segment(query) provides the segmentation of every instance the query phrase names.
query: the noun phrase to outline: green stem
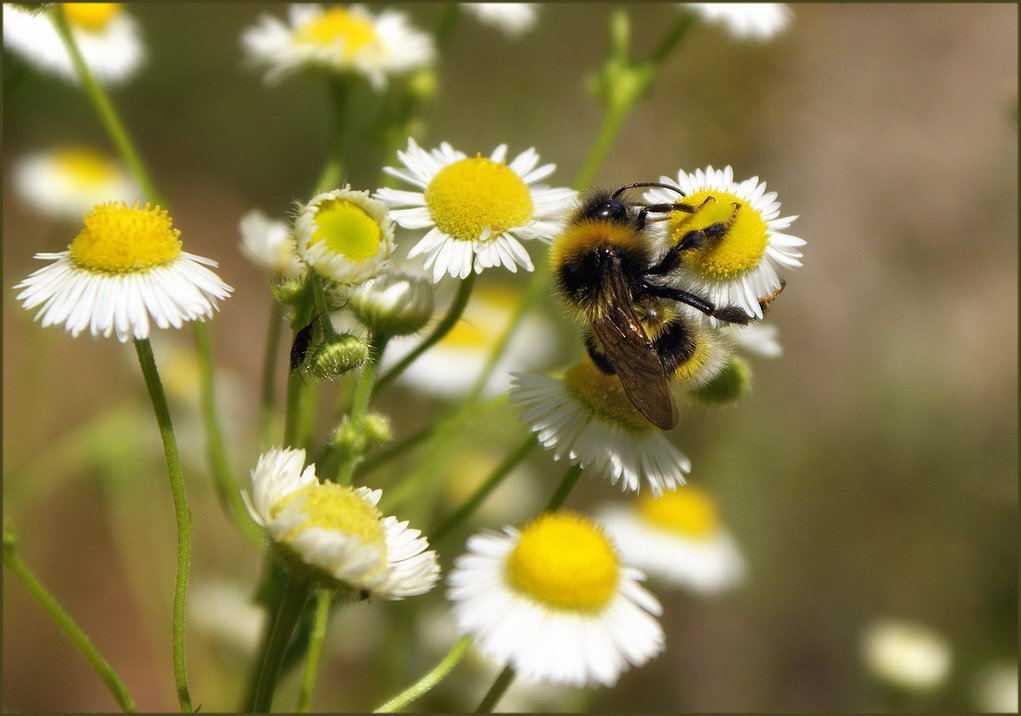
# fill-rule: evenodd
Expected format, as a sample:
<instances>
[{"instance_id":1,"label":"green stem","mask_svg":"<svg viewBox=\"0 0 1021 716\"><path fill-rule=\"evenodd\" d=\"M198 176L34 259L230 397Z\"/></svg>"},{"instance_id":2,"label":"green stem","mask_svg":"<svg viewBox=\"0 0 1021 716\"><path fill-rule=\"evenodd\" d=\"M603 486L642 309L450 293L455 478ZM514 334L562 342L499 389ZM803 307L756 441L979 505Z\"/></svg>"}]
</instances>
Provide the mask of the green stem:
<instances>
[{"instance_id":1,"label":"green stem","mask_svg":"<svg viewBox=\"0 0 1021 716\"><path fill-rule=\"evenodd\" d=\"M83 655L105 684L122 710L128 712L138 712L137 707L122 679L100 653L88 637L60 605L16 553L16 539L5 523L3 541L3 551L4 563L23 584L32 596L57 624Z\"/></svg>"},{"instance_id":2,"label":"green stem","mask_svg":"<svg viewBox=\"0 0 1021 716\"><path fill-rule=\"evenodd\" d=\"M559 509L563 504L581 476L583 469L580 465L574 465L568 469L546 507L544 511L553 511Z\"/></svg>"},{"instance_id":3,"label":"green stem","mask_svg":"<svg viewBox=\"0 0 1021 716\"><path fill-rule=\"evenodd\" d=\"M380 378L376 384L376 390L382 389L391 382L423 353L446 336L460 318L471 294L475 281L476 274L472 271L460 284L456 296L447 313L430 334L412 351Z\"/></svg>"},{"instance_id":4,"label":"green stem","mask_svg":"<svg viewBox=\"0 0 1021 716\"><path fill-rule=\"evenodd\" d=\"M311 281L315 306L319 314L320 324L324 337L328 338L338 335L330 318L329 307L323 283L318 277L312 277Z\"/></svg>"},{"instance_id":5,"label":"green stem","mask_svg":"<svg viewBox=\"0 0 1021 716\"><path fill-rule=\"evenodd\" d=\"M368 409L374 387L376 373L388 340L387 336L374 332L370 337L370 356L359 376L355 389L350 415L351 425L357 428L361 423ZM337 473L337 483L344 485L349 485L353 477L355 467L362 456L350 450L345 456Z\"/></svg>"},{"instance_id":6,"label":"green stem","mask_svg":"<svg viewBox=\"0 0 1021 716\"><path fill-rule=\"evenodd\" d=\"M208 326L204 320L192 322L198 351L200 370L200 387L202 415L207 437L207 454L210 462L217 494L222 509L241 531L249 538L257 541L261 540L261 532L250 518L241 498L239 490L229 466L216 410L216 401L211 341Z\"/></svg>"},{"instance_id":7,"label":"green stem","mask_svg":"<svg viewBox=\"0 0 1021 716\"><path fill-rule=\"evenodd\" d=\"M589 188L596 176L616 138L627 114L630 109L630 105L621 105L608 108L598 135L574 181L573 188L578 191L583 191Z\"/></svg>"},{"instance_id":8,"label":"green stem","mask_svg":"<svg viewBox=\"0 0 1021 716\"><path fill-rule=\"evenodd\" d=\"M650 57L649 62L657 67L670 55L679 43L696 23L698 19L698 14L690 9L683 13L670 29L659 45Z\"/></svg>"},{"instance_id":9,"label":"green stem","mask_svg":"<svg viewBox=\"0 0 1021 716\"><path fill-rule=\"evenodd\" d=\"M474 713L490 713L515 678L515 673L511 666L506 666L494 682L476 709Z\"/></svg>"},{"instance_id":10,"label":"green stem","mask_svg":"<svg viewBox=\"0 0 1021 716\"><path fill-rule=\"evenodd\" d=\"M191 517L187 502L178 449L165 394L159 377L150 342L147 338L134 341L137 355L158 423L163 445L170 481L177 527L177 563L174 594L172 639L175 681L180 707L185 712L192 711L187 681L185 646L185 631L186 605L190 564Z\"/></svg>"},{"instance_id":11,"label":"green stem","mask_svg":"<svg viewBox=\"0 0 1021 716\"><path fill-rule=\"evenodd\" d=\"M466 502L445 521L430 534L430 543L434 546L473 513L510 472L521 462L536 445L536 438L530 434L519 446L516 450L507 456L486 480Z\"/></svg>"},{"instance_id":12,"label":"green stem","mask_svg":"<svg viewBox=\"0 0 1021 716\"><path fill-rule=\"evenodd\" d=\"M331 592L324 590L319 590L316 594L316 601L313 628L311 632L299 699L296 710L300 713L305 713L309 711L324 643L332 598Z\"/></svg>"},{"instance_id":13,"label":"green stem","mask_svg":"<svg viewBox=\"0 0 1021 716\"><path fill-rule=\"evenodd\" d=\"M300 419L301 399L304 387L303 378L300 371L292 371L288 377L285 413L285 420L283 446L298 447L301 442L301 423Z\"/></svg>"},{"instance_id":14,"label":"green stem","mask_svg":"<svg viewBox=\"0 0 1021 716\"><path fill-rule=\"evenodd\" d=\"M343 175L346 145L346 136L351 84L346 78L329 75L327 79L329 90L329 95L333 119L333 130L329 157L316 183L315 194L325 192L339 187Z\"/></svg>"},{"instance_id":15,"label":"green stem","mask_svg":"<svg viewBox=\"0 0 1021 716\"><path fill-rule=\"evenodd\" d=\"M165 202L149 176L131 139L105 91L85 63L61 6L57 3L48 10L49 16L69 53L84 88L96 112L123 160L148 201L166 207Z\"/></svg>"},{"instance_id":16,"label":"green stem","mask_svg":"<svg viewBox=\"0 0 1021 716\"><path fill-rule=\"evenodd\" d=\"M294 577L287 577L264 647L252 700L248 710L254 713L266 713L270 711L279 675L286 651L295 627L301 617L306 602L312 590L306 582Z\"/></svg>"},{"instance_id":17,"label":"green stem","mask_svg":"<svg viewBox=\"0 0 1021 716\"><path fill-rule=\"evenodd\" d=\"M398 711L419 698L434 687L447 676L466 654L471 642L470 637L462 637L430 672L426 674L413 685L375 709L373 713L390 713Z\"/></svg>"},{"instance_id":18,"label":"green stem","mask_svg":"<svg viewBox=\"0 0 1021 716\"><path fill-rule=\"evenodd\" d=\"M458 3L454 2L450 2L444 4L434 32L434 44L438 51L444 50L460 15L460 9Z\"/></svg>"},{"instance_id":19,"label":"green stem","mask_svg":"<svg viewBox=\"0 0 1021 716\"><path fill-rule=\"evenodd\" d=\"M278 346L280 339L283 314L283 307L278 301L272 300L266 346L264 353L263 368L261 386L261 409L260 444L263 449L268 448L272 440L272 431L275 408L275 379L278 360Z\"/></svg>"}]
</instances>

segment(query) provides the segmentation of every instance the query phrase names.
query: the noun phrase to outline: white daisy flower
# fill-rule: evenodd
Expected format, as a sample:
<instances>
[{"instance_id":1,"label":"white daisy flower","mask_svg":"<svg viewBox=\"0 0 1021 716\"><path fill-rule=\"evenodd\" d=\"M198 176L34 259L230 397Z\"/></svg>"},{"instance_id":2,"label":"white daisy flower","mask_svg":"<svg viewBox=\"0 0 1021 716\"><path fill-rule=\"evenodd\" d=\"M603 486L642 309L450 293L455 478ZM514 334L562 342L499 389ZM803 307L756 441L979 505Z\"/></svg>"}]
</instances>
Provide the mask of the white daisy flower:
<instances>
[{"instance_id":1,"label":"white daisy flower","mask_svg":"<svg viewBox=\"0 0 1021 716\"><path fill-rule=\"evenodd\" d=\"M376 275L394 250L394 229L384 204L371 198L368 191L356 191L346 187L319 194L302 207L295 221L294 232L298 254L304 262L325 278L340 284L358 284Z\"/></svg>"},{"instance_id":2,"label":"white daisy flower","mask_svg":"<svg viewBox=\"0 0 1021 716\"><path fill-rule=\"evenodd\" d=\"M566 188L550 188L536 184L556 170L553 164L538 166L540 156L530 148L506 164L507 146L499 145L488 158L480 156L470 157L443 142L438 149L424 151L410 138L407 151L397 153L405 168L397 169L386 167L384 171L420 188L422 192L381 188L375 196L392 207L411 207L393 210L390 214L400 226L409 229L428 229L427 233L408 253L408 257L425 256L424 267L432 270L435 283L446 275L464 279L471 273L502 265L514 273L519 266L530 272L534 268L530 258L520 241L537 238L549 240L559 232L567 208L572 205L577 192Z\"/></svg>"},{"instance_id":3,"label":"white daisy flower","mask_svg":"<svg viewBox=\"0 0 1021 716\"><path fill-rule=\"evenodd\" d=\"M613 545L600 528L580 514L567 511L545 513L521 530L505 526L504 533L485 532L472 536L467 543L468 553L457 558L448 579L447 598L451 599L459 633L473 637L475 646L487 657L509 665L522 677L556 684L613 686L623 672L632 666L641 666L663 650L664 634L656 618L662 612L658 601L638 583L645 577L640 571L621 565Z\"/></svg>"},{"instance_id":4,"label":"white daisy flower","mask_svg":"<svg viewBox=\"0 0 1021 716\"><path fill-rule=\"evenodd\" d=\"M65 252L35 254L35 258L54 261L14 286L22 291L17 297L27 309L40 308L36 316L44 327L61 324L74 337L87 328L93 336L108 336L114 331L121 342L149 337L150 319L160 328L179 328L183 322L211 317L218 300L226 298L233 289L202 264L215 267L217 262L181 251L180 231L173 228L171 217L159 207L127 205L122 202L110 202L98 205L84 216L84 227Z\"/></svg>"},{"instance_id":5,"label":"white daisy flower","mask_svg":"<svg viewBox=\"0 0 1021 716\"><path fill-rule=\"evenodd\" d=\"M676 243L690 232L713 224L734 221L720 240L709 239L704 246L686 249L682 255L682 265L673 275L686 288L714 303L718 307L735 305L744 309L749 316L760 319L764 315L758 301L781 289L780 271L801 266L802 252L797 248L805 244L805 240L783 233L798 216L779 217L780 207L775 192L766 193L766 184L753 177L738 184L733 181L733 169L729 166L717 171L711 167L688 174L680 170L676 179L661 177L660 181L677 186L685 194L683 204L700 208L693 213L674 212L669 220L656 223L672 243ZM654 188L644 194L649 203L672 203L678 200L677 194L666 189Z\"/></svg>"},{"instance_id":6,"label":"white daisy flower","mask_svg":"<svg viewBox=\"0 0 1021 716\"><path fill-rule=\"evenodd\" d=\"M716 3L682 3L691 8L709 22L722 24L733 37L740 40L766 40L774 37L786 29L790 24L793 14L787 4L777 3L737 3L720 2Z\"/></svg>"},{"instance_id":7,"label":"white daisy flower","mask_svg":"<svg viewBox=\"0 0 1021 716\"><path fill-rule=\"evenodd\" d=\"M124 12L122 3L63 3L62 6L77 45L88 68L101 83L118 84L130 79L143 64L146 54L136 19ZM61 38L46 12L30 12L4 3L3 12L3 28L4 46L44 72L56 75L75 83L79 82L77 71Z\"/></svg>"},{"instance_id":8,"label":"white daisy flower","mask_svg":"<svg viewBox=\"0 0 1021 716\"><path fill-rule=\"evenodd\" d=\"M496 28L511 37L519 37L533 28L537 19L537 9L535 3L490 2L492 3L461 3L460 8L472 14L480 23Z\"/></svg>"},{"instance_id":9,"label":"white daisy flower","mask_svg":"<svg viewBox=\"0 0 1021 716\"><path fill-rule=\"evenodd\" d=\"M297 255L295 241L286 223L270 218L258 209L247 212L240 220L239 225L243 253L254 264L266 270L275 276L290 278L297 277L305 270Z\"/></svg>"},{"instance_id":10,"label":"white daisy flower","mask_svg":"<svg viewBox=\"0 0 1021 716\"><path fill-rule=\"evenodd\" d=\"M326 586L339 589L369 592L373 596L393 601L425 593L433 587L439 576L437 556L421 533L393 517L383 517L377 507L383 492L364 487L354 488L330 482L320 483L313 463L304 468L305 451L298 449L272 449L261 456L251 474L251 490L241 493L252 517L264 529L280 555L290 567Z\"/></svg>"},{"instance_id":11,"label":"white daisy flower","mask_svg":"<svg viewBox=\"0 0 1021 716\"><path fill-rule=\"evenodd\" d=\"M944 637L927 626L916 622L892 618L875 619L866 629L863 635L862 648L866 666L874 677L892 686L909 691L920 692L931 691L943 683L949 673L952 659L951 647Z\"/></svg>"},{"instance_id":12,"label":"white daisy flower","mask_svg":"<svg viewBox=\"0 0 1021 716\"><path fill-rule=\"evenodd\" d=\"M112 200L130 202L142 199L137 185L118 161L89 147L65 146L37 152L25 156L14 162L12 178L15 190L29 204L41 213L56 219L79 219L84 212L99 203Z\"/></svg>"},{"instance_id":13,"label":"white daisy flower","mask_svg":"<svg viewBox=\"0 0 1021 716\"><path fill-rule=\"evenodd\" d=\"M714 593L733 587L742 580L745 570L744 560L730 532L720 523L715 503L705 490L689 485L656 497L645 495L638 498L637 504L626 506L615 504L604 505L597 517L618 547L622 558L625 562L669 583L703 593Z\"/></svg>"},{"instance_id":14,"label":"white daisy flower","mask_svg":"<svg viewBox=\"0 0 1021 716\"><path fill-rule=\"evenodd\" d=\"M191 623L212 638L242 655L247 656L256 652L267 615L265 609L255 603L250 585L215 577L194 583L189 590L188 610Z\"/></svg>"},{"instance_id":15,"label":"white daisy flower","mask_svg":"<svg viewBox=\"0 0 1021 716\"><path fill-rule=\"evenodd\" d=\"M430 36L411 27L404 13L386 9L377 15L370 14L362 5L322 7L314 4L289 4L287 23L271 15L262 15L257 24L245 30L242 36L242 44L250 62L267 68L264 80L273 83L301 69L320 68L336 73L364 75L377 91L385 87L388 75L405 73L426 66L433 60L434 50Z\"/></svg>"},{"instance_id":16,"label":"white daisy flower","mask_svg":"<svg viewBox=\"0 0 1021 716\"><path fill-rule=\"evenodd\" d=\"M521 418L546 448L553 450L554 459L558 460L566 455L571 464L578 464L586 470L608 479L613 485L619 481L624 491L639 491L642 482L647 483L653 494L658 495L684 484L684 474L690 471L690 461L669 442L664 435L632 406L616 377L604 374L587 360L567 370L561 379L523 373L515 374L511 398L524 408Z\"/></svg>"},{"instance_id":17,"label":"white daisy flower","mask_svg":"<svg viewBox=\"0 0 1021 716\"><path fill-rule=\"evenodd\" d=\"M507 328L520 301L520 292L504 287L481 284L476 286L461 318L445 337L424 353L400 374L398 381L426 393L443 398L455 398L469 390L487 362L490 352ZM494 368L481 394L488 397L504 392L511 387L510 372L515 371L544 369L552 356L556 338L550 323L535 314L528 314L524 319ZM419 344L415 339L391 340L383 359L383 368L388 368L398 362Z\"/></svg>"}]
</instances>

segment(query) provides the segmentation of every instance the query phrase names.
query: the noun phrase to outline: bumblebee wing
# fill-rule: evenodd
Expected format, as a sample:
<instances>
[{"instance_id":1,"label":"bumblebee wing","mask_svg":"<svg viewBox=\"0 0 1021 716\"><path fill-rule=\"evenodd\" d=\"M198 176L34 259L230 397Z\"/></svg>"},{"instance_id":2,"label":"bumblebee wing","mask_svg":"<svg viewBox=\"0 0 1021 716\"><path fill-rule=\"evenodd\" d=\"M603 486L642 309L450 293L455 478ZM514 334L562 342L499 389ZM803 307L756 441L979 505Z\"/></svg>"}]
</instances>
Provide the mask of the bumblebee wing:
<instances>
[{"instance_id":1,"label":"bumblebee wing","mask_svg":"<svg viewBox=\"0 0 1021 716\"><path fill-rule=\"evenodd\" d=\"M662 430L671 430L677 425L677 415L669 389L669 381L658 353L642 327L633 309L631 296L620 272L611 270L605 287L610 295L608 305L599 318L592 322L592 331L599 342L609 362L614 368L624 390L633 406L654 425Z\"/></svg>"}]
</instances>

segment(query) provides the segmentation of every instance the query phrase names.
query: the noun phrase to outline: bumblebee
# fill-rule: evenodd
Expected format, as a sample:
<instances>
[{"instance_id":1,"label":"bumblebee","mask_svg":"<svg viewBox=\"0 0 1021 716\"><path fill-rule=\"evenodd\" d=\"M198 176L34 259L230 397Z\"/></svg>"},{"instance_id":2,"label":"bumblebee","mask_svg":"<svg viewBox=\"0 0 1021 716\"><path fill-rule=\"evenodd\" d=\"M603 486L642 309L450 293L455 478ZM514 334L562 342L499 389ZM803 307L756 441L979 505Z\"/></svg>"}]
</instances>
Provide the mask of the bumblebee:
<instances>
[{"instance_id":1,"label":"bumblebee","mask_svg":"<svg viewBox=\"0 0 1021 716\"><path fill-rule=\"evenodd\" d=\"M655 426L665 431L675 427L678 419L669 386L674 377L691 378L696 362L707 362L707 352L717 333L686 317L680 303L726 323L747 324L750 318L739 306L718 307L705 298L662 282L681 265L683 251L721 240L735 220L741 207L737 202L729 219L689 232L665 252L657 251L646 230L648 222L668 219L672 212L696 213L701 207L680 203L654 204L626 201L621 197L629 190L641 187L663 187L684 196L680 189L660 182L627 184L613 192L597 190L590 193L571 216L563 233L555 239L550 256L556 289L569 311L586 323L585 346L594 364L604 373L617 376L632 405ZM764 308L780 293L759 300Z\"/></svg>"}]
</instances>

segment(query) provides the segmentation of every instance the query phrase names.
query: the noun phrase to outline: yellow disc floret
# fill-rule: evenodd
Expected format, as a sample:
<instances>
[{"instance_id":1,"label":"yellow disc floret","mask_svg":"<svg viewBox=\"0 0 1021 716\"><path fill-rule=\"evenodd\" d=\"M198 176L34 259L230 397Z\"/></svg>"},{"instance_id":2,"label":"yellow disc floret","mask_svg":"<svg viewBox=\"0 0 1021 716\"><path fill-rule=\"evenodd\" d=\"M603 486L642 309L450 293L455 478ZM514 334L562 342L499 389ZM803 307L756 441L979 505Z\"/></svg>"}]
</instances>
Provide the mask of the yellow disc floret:
<instances>
[{"instance_id":1,"label":"yellow disc floret","mask_svg":"<svg viewBox=\"0 0 1021 716\"><path fill-rule=\"evenodd\" d=\"M542 515L523 529L517 544L509 556L506 566L507 577L515 589L550 607L578 612L594 612L603 609L614 595L619 577L619 563L611 542L596 525L582 515L567 510Z\"/></svg>"},{"instance_id":2,"label":"yellow disc floret","mask_svg":"<svg viewBox=\"0 0 1021 716\"><path fill-rule=\"evenodd\" d=\"M102 31L112 19L121 12L122 3L63 3L62 7L69 22L79 28L91 31Z\"/></svg>"},{"instance_id":3,"label":"yellow disc floret","mask_svg":"<svg viewBox=\"0 0 1021 716\"><path fill-rule=\"evenodd\" d=\"M709 495L702 489L689 485L677 490L665 493L658 497L644 494L639 498L638 507L639 514L647 522L658 527L685 535L692 538L701 538L708 537L717 529L718 519L715 504Z\"/></svg>"},{"instance_id":4,"label":"yellow disc floret","mask_svg":"<svg viewBox=\"0 0 1021 716\"><path fill-rule=\"evenodd\" d=\"M425 200L436 226L445 234L457 240L470 241L479 239L484 229L489 228L493 238L507 230L525 225L533 215L534 205L527 185L515 172L505 165L480 156L452 162L436 174L424 192Z\"/></svg>"},{"instance_id":5,"label":"yellow disc floret","mask_svg":"<svg viewBox=\"0 0 1021 716\"><path fill-rule=\"evenodd\" d=\"M108 273L126 273L143 271L170 263L181 254L180 232L173 228L169 214L158 206L154 208L147 204L140 208L137 203L129 207L123 202L108 202L94 207L92 211L84 215L84 227L68 248L71 262L86 270Z\"/></svg>"},{"instance_id":6,"label":"yellow disc floret","mask_svg":"<svg viewBox=\"0 0 1021 716\"><path fill-rule=\"evenodd\" d=\"M54 155L54 161L59 171L71 184L82 189L89 189L101 186L111 181L116 174L116 167L106 156L87 148L72 147L57 151Z\"/></svg>"},{"instance_id":7,"label":"yellow disc floret","mask_svg":"<svg viewBox=\"0 0 1021 716\"><path fill-rule=\"evenodd\" d=\"M313 527L340 532L358 539L364 544L376 547L380 550L380 566L385 564L386 542L382 516L377 507L352 488L333 483L309 485L287 494L272 507L273 518L296 500L301 500L301 510L306 516L305 520L284 537L284 541L290 541L306 530Z\"/></svg>"},{"instance_id":8,"label":"yellow disc floret","mask_svg":"<svg viewBox=\"0 0 1021 716\"><path fill-rule=\"evenodd\" d=\"M634 431L645 432L653 429L652 423L634 408L624 391L619 379L615 376L602 373L591 361L587 360L565 371L564 384L569 392L602 419L616 422Z\"/></svg>"},{"instance_id":9,"label":"yellow disc floret","mask_svg":"<svg viewBox=\"0 0 1021 716\"><path fill-rule=\"evenodd\" d=\"M331 199L320 204L314 218L315 230L309 242L310 246L322 241L330 251L356 263L360 263L379 254L382 237L382 231L378 221L357 204L345 199Z\"/></svg>"},{"instance_id":10,"label":"yellow disc floret","mask_svg":"<svg viewBox=\"0 0 1021 716\"><path fill-rule=\"evenodd\" d=\"M342 7L334 7L320 14L296 30L294 40L299 43L323 46L340 45L345 59L349 59L356 53L376 38L376 29L371 21Z\"/></svg>"},{"instance_id":11,"label":"yellow disc floret","mask_svg":"<svg viewBox=\"0 0 1021 716\"><path fill-rule=\"evenodd\" d=\"M731 279L758 266L768 244L767 226L760 213L747 202L732 194L725 192L703 190L684 198L684 204L701 208L695 214L674 212L669 221L670 238L675 243L683 238L690 230L703 229L712 224L729 221L733 213L735 203L741 205L735 220L721 241L709 241L705 247L689 249L685 252L684 261L686 265L711 279L720 280Z\"/></svg>"}]
</instances>

